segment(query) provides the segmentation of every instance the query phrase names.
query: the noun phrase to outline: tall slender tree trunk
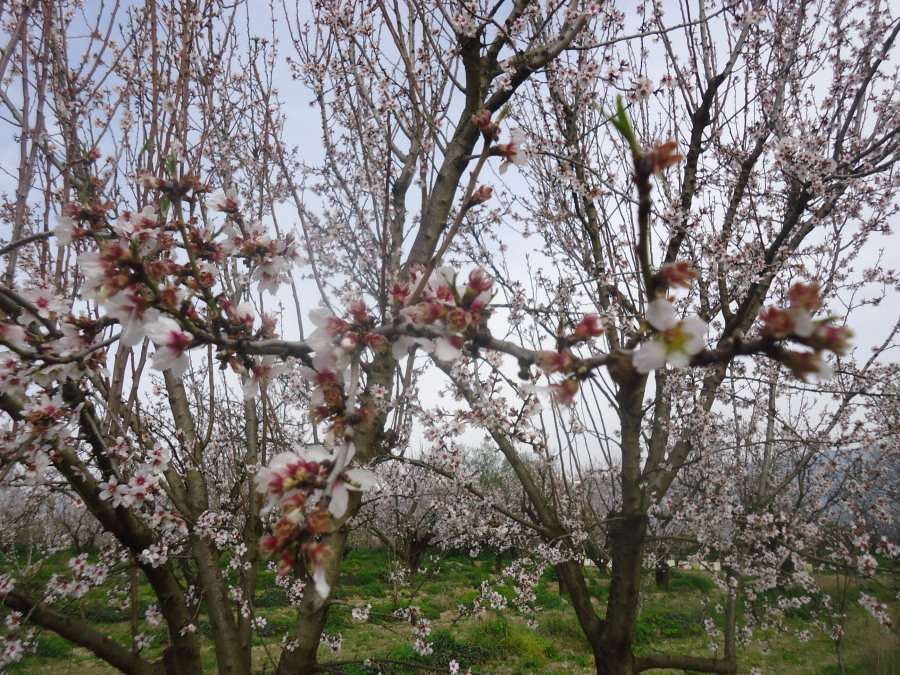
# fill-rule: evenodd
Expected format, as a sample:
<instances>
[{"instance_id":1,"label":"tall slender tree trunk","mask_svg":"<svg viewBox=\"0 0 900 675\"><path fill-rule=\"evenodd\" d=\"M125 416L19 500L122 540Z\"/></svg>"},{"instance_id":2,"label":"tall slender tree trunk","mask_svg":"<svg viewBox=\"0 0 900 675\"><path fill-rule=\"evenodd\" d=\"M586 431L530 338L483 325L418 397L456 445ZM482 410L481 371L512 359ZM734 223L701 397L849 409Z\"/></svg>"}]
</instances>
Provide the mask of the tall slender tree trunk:
<instances>
[{"instance_id":1,"label":"tall slender tree trunk","mask_svg":"<svg viewBox=\"0 0 900 675\"><path fill-rule=\"evenodd\" d=\"M306 588L300 605L294 635L298 645L292 650L286 649L282 652L277 671L278 675L306 675L316 672L316 657L321 635L325 628L330 604L327 598L322 598L310 583ZM343 524L333 533L322 539L333 549L333 555L326 567L326 578L331 587L335 588L350 531L347 520L358 511L360 501L357 495L353 495Z\"/></svg>"},{"instance_id":2,"label":"tall slender tree trunk","mask_svg":"<svg viewBox=\"0 0 900 675\"><path fill-rule=\"evenodd\" d=\"M636 671L632 648L634 641L642 576L643 547L645 542L648 520L644 512L635 512L616 521L609 531L610 551L612 560L610 589L606 616L598 645L594 646L596 664L598 672L611 675L630 675Z\"/></svg>"}]
</instances>

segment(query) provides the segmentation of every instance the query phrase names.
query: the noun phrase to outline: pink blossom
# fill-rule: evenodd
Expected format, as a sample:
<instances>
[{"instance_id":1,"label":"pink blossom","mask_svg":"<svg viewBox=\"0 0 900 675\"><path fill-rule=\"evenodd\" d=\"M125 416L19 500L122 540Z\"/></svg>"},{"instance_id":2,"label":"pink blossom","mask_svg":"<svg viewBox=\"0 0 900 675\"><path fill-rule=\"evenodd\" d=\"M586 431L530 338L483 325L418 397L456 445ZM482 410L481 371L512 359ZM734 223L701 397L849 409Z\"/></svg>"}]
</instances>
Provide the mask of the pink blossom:
<instances>
[{"instance_id":1,"label":"pink blossom","mask_svg":"<svg viewBox=\"0 0 900 675\"><path fill-rule=\"evenodd\" d=\"M166 563L168 559L168 546L159 546L154 544L140 553L137 558L142 562L155 568Z\"/></svg>"},{"instance_id":2,"label":"pink blossom","mask_svg":"<svg viewBox=\"0 0 900 675\"><path fill-rule=\"evenodd\" d=\"M633 101L642 101L648 99L653 92L653 81L644 76L640 76L633 81L632 90L629 94L629 99Z\"/></svg>"},{"instance_id":3,"label":"pink blossom","mask_svg":"<svg viewBox=\"0 0 900 675\"><path fill-rule=\"evenodd\" d=\"M697 273L692 267L689 261L684 260L663 264L659 269L658 276L666 286L671 288L675 287L690 288L692 281L698 277Z\"/></svg>"},{"instance_id":4,"label":"pink blossom","mask_svg":"<svg viewBox=\"0 0 900 675\"><path fill-rule=\"evenodd\" d=\"M158 320L160 314L156 309L147 310L147 302L145 298L135 291L126 289L111 296L103 305L106 312L109 316L118 320L123 328L120 336L120 340L124 346L133 346L143 339L145 332L145 322Z\"/></svg>"},{"instance_id":5,"label":"pink blossom","mask_svg":"<svg viewBox=\"0 0 900 675\"><path fill-rule=\"evenodd\" d=\"M25 329L16 323L5 321L0 321L0 340L17 349L27 349L26 334Z\"/></svg>"},{"instance_id":6,"label":"pink blossom","mask_svg":"<svg viewBox=\"0 0 900 675\"><path fill-rule=\"evenodd\" d=\"M99 498L102 500L109 500L113 507L129 507L134 503L134 499L127 485L118 483L116 476L112 476L108 482L101 482L98 487L100 488Z\"/></svg>"},{"instance_id":7,"label":"pink blossom","mask_svg":"<svg viewBox=\"0 0 900 675\"><path fill-rule=\"evenodd\" d=\"M68 246L72 243L77 229L73 219L64 215L56 215L57 224L52 231L60 246Z\"/></svg>"},{"instance_id":8,"label":"pink blossom","mask_svg":"<svg viewBox=\"0 0 900 675\"><path fill-rule=\"evenodd\" d=\"M155 321L144 326L148 337L153 341L157 348L153 358L153 367L158 370L172 370L173 375L181 378L190 363L186 352L193 340L191 335L183 331L175 321L167 317L160 317Z\"/></svg>"},{"instance_id":9,"label":"pink blossom","mask_svg":"<svg viewBox=\"0 0 900 675\"><path fill-rule=\"evenodd\" d=\"M511 164L522 166L526 165L528 161L528 157L522 145L525 139L525 132L519 129L515 129L510 132L510 139L508 143L504 144L498 144L492 148L491 154L499 156L505 160L500 167L500 173L503 175Z\"/></svg>"},{"instance_id":10,"label":"pink blossom","mask_svg":"<svg viewBox=\"0 0 900 675\"><path fill-rule=\"evenodd\" d=\"M228 213L236 213L240 208L241 204L241 200L235 188L231 187L223 194L218 194L211 197L206 200L207 206L218 211Z\"/></svg>"},{"instance_id":11,"label":"pink blossom","mask_svg":"<svg viewBox=\"0 0 900 675\"><path fill-rule=\"evenodd\" d=\"M256 397L259 393L261 383L275 378L285 372L287 368L284 364L276 363L275 357L267 356L262 359L262 362L255 365L251 368L249 376L244 379L244 400L250 400Z\"/></svg>"}]
</instances>

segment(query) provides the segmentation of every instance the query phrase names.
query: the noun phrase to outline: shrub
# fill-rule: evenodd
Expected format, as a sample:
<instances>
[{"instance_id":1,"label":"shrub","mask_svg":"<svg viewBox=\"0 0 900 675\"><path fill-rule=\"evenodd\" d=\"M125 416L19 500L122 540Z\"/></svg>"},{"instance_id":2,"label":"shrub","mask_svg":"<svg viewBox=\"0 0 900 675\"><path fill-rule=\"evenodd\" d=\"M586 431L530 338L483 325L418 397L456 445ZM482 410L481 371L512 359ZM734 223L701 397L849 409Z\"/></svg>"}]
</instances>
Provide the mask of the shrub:
<instances>
[{"instance_id":1,"label":"shrub","mask_svg":"<svg viewBox=\"0 0 900 675\"><path fill-rule=\"evenodd\" d=\"M707 576L701 573L694 573L681 571L673 569L670 571L671 577L671 587L673 591L698 591L708 593L716 588L715 583Z\"/></svg>"},{"instance_id":2,"label":"shrub","mask_svg":"<svg viewBox=\"0 0 900 675\"><path fill-rule=\"evenodd\" d=\"M254 602L257 607L285 607L291 605L287 593L283 588L269 588L257 592Z\"/></svg>"}]
</instances>

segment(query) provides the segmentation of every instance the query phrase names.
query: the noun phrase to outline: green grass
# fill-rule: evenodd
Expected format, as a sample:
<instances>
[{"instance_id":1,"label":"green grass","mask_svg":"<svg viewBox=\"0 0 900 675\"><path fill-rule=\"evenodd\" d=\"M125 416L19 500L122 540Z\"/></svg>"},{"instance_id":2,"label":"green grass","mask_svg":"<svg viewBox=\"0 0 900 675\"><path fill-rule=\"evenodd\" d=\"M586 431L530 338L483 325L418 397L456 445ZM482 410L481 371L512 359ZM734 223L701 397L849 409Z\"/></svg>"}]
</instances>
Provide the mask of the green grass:
<instances>
[{"instance_id":1,"label":"green grass","mask_svg":"<svg viewBox=\"0 0 900 675\"><path fill-rule=\"evenodd\" d=\"M371 668L359 663L340 667L340 672L363 675L421 673L424 666L445 673L451 660L481 673L533 674L593 673L593 657L568 598L559 594L555 570L547 569L535 590L534 604L542 608L534 617L520 616L510 609L502 613L490 611L480 618L458 615L458 604L470 607L485 579L509 599L514 592L496 571L494 557L488 553L474 559L464 554L448 555L438 562L426 561L428 567L440 566L440 575L414 573L405 587L389 582L390 558L384 551L355 549L348 554L343 567L337 602L329 612L325 633L344 636L344 649L333 658L343 661L375 659ZM649 579L636 627L636 652L664 651L697 655L711 655L702 622L707 616L721 625L723 617L711 608L725 599L708 574L700 571L672 570L671 592L658 591ZM756 667L781 675L837 674L833 644L812 627L812 607L785 612L785 624L792 630L810 629L814 638L804 644L780 631L757 631L753 645L740 653L740 672ZM900 671L896 639L876 624L851 596L844 651L849 674L889 675ZM290 606L287 591L276 585L274 573L262 571L254 604L268 624L254 636L254 667L257 672L270 672L278 655L282 637L294 629L297 608ZM88 653L49 632L38 633L36 650L12 669L17 673L112 673ZM60 609L74 618L87 617L101 631L125 645L131 641L130 608L123 608L103 589L94 589L81 599ZM412 625L391 616L395 609L417 605L432 624L432 653L422 657L413 648ZM165 628L150 629L143 621L144 611L154 599L148 587L138 588L139 630L155 635L148 656L158 658L165 645ZM609 589L609 578L590 567L585 572L590 595L602 618ZM208 620L202 614L196 623L203 643L203 663L210 673L217 670ZM60 553L36 576L44 581L53 573L66 574L70 554ZM371 603L371 621L361 624L351 620L351 608ZM127 590L128 572L124 569L109 582ZM895 614L899 603L880 591L866 589L891 605ZM798 589L787 589L787 595L804 593ZM319 656L325 662L331 657L323 650ZM529 617L536 621L534 628L527 623Z\"/></svg>"}]
</instances>

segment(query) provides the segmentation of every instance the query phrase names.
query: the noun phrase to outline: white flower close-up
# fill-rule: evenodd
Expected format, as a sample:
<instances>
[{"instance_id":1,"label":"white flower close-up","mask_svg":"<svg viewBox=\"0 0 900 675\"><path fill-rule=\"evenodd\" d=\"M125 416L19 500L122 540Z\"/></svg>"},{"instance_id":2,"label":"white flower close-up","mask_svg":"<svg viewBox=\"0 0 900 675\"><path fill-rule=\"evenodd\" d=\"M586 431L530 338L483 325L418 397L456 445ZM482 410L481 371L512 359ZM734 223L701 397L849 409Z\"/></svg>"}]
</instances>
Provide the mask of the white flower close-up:
<instances>
[{"instance_id":1,"label":"white flower close-up","mask_svg":"<svg viewBox=\"0 0 900 675\"><path fill-rule=\"evenodd\" d=\"M638 372L647 373L663 367L668 364L676 368L683 368L689 364L692 356L700 352L705 348L708 326L700 317L692 316L681 320L677 318L674 306L670 301L659 299L651 302L646 313L646 320L657 332L652 339L641 344L633 354L632 363Z\"/></svg>"}]
</instances>

